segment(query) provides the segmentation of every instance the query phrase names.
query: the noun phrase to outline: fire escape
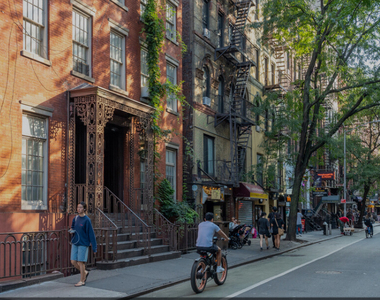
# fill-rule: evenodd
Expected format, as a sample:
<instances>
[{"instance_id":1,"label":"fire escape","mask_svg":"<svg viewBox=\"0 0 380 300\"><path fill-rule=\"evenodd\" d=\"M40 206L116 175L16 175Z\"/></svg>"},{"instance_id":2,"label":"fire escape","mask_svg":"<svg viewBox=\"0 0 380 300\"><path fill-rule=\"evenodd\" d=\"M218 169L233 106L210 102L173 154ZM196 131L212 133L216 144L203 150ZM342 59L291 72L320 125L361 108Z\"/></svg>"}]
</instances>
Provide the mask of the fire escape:
<instances>
[{"instance_id":1,"label":"fire escape","mask_svg":"<svg viewBox=\"0 0 380 300\"><path fill-rule=\"evenodd\" d=\"M249 139L251 135L251 127L255 124L250 116L251 114L247 108L247 85L250 74L251 67L257 65L247 56L244 45L246 37L244 31L250 9L253 4L252 0L233 0L236 11L236 22L232 29L230 44L226 47L218 48L215 51L215 60L224 57L230 65L234 66L234 76L233 83L236 85L231 89L230 96L230 102L229 113L219 112L215 115L215 121L214 126L216 127L225 121L229 122L230 128L231 164L230 173L230 182L235 187L239 186L240 173L244 169L244 165Z\"/></svg>"}]
</instances>

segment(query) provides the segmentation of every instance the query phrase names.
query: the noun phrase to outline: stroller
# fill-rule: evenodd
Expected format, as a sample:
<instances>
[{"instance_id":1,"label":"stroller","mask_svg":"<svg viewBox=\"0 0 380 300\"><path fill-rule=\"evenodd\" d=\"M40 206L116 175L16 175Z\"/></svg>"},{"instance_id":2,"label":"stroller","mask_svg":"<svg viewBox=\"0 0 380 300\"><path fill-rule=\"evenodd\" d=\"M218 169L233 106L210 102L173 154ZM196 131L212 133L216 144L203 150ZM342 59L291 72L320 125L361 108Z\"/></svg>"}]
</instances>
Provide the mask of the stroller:
<instances>
[{"instance_id":1,"label":"stroller","mask_svg":"<svg viewBox=\"0 0 380 300\"><path fill-rule=\"evenodd\" d=\"M252 226L248 226L244 224L245 225L240 225L236 226L233 230L230 230L229 235L230 240L229 243L229 247L234 250L239 249L241 249L244 244L246 244L250 245L251 241L248 239Z\"/></svg>"}]
</instances>

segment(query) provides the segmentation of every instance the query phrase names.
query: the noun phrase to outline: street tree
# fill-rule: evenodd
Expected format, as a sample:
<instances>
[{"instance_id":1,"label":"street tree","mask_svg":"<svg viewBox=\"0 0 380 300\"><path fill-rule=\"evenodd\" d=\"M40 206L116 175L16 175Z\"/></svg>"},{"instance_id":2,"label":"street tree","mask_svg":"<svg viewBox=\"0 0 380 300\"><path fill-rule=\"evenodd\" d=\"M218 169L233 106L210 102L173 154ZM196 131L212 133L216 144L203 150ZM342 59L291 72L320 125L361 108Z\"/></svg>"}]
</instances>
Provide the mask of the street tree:
<instances>
[{"instance_id":1,"label":"street tree","mask_svg":"<svg viewBox=\"0 0 380 300\"><path fill-rule=\"evenodd\" d=\"M263 35L262 44L268 46L275 41L275 47L284 46L293 55L302 62L302 75L287 92L268 95L262 101L268 103L262 106L276 107L276 122L281 130L272 134L284 144L289 137L296 142L296 153L294 159L293 192L290 210L287 239L296 240L296 217L303 177L311 159L332 137L345 122L357 114L380 104L379 99L380 80L379 73L380 2L368 0L273 0L260 3L263 21L255 23L252 27L256 30L262 30ZM335 106L339 108L329 124L325 126L323 121L326 115L326 110ZM286 127L286 135L281 133Z\"/></svg>"},{"instance_id":2,"label":"street tree","mask_svg":"<svg viewBox=\"0 0 380 300\"><path fill-rule=\"evenodd\" d=\"M347 178L351 192L358 191L363 199L359 204L360 216L358 222L361 226L363 217L366 211L366 200L368 196L377 191L380 180L380 122L375 122L380 119L380 111L377 109L372 109L364 114L360 114L356 117L354 122L345 128L348 134L346 138L346 150L347 172ZM343 162L344 158L343 145L343 135L341 135L335 144L339 150L335 152L335 158Z\"/></svg>"}]
</instances>

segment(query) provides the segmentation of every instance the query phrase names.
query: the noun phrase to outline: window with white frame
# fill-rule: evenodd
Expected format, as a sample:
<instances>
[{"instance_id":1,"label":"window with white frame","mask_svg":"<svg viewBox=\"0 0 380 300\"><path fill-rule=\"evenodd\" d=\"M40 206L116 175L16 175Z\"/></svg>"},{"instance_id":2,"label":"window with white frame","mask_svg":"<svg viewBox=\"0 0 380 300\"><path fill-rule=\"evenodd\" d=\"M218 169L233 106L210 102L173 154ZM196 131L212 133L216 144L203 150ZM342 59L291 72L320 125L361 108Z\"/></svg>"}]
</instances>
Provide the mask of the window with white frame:
<instances>
[{"instance_id":1,"label":"window with white frame","mask_svg":"<svg viewBox=\"0 0 380 300\"><path fill-rule=\"evenodd\" d=\"M214 147L215 142L213 137L206 135L204 135L204 170L207 174L211 176L215 176L215 160L214 151L215 151Z\"/></svg>"},{"instance_id":2,"label":"window with white frame","mask_svg":"<svg viewBox=\"0 0 380 300\"><path fill-rule=\"evenodd\" d=\"M174 190L174 199L176 199L176 150L167 148L166 151L166 179L170 182L171 186Z\"/></svg>"},{"instance_id":3,"label":"window with white frame","mask_svg":"<svg viewBox=\"0 0 380 300\"><path fill-rule=\"evenodd\" d=\"M90 36L90 17L83 13L73 9L72 19L73 41L73 70L90 77L90 47L91 43Z\"/></svg>"},{"instance_id":4,"label":"window with white frame","mask_svg":"<svg viewBox=\"0 0 380 300\"><path fill-rule=\"evenodd\" d=\"M22 119L22 180L21 191L22 209L47 209L47 142L48 138L47 131L47 118L27 114L23 114Z\"/></svg>"},{"instance_id":5,"label":"window with white frame","mask_svg":"<svg viewBox=\"0 0 380 300\"><path fill-rule=\"evenodd\" d=\"M110 34L110 64L111 80L111 84L124 90L124 68L125 70L124 63L124 47L125 43L124 40L124 36L112 30Z\"/></svg>"},{"instance_id":6,"label":"window with white frame","mask_svg":"<svg viewBox=\"0 0 380 300\"><path fill-rule=\"evenodd\" d=\"M176 66L172 64L167 62L167 82L168 80L171 84L176 85L177 83L177 68ZM177 102L176 95L172 93L168 95L167 100L167 108L168 108L173 111L177 112Z\"/></svg>"},{"instance_id":7,"label":"window with white frame","mask_svg":"<svg viewBox=\"0 0 380 300\"><path fill-rule=\"evenodd\" d=\"M172 4L168 2L166 4L166 37L173 41L176 41L176 15L177 17L176 7Z\"/></svg>"},{"instance_id":8,"label":"window with white frame","mask_svg":"<svg viewBox=\"0 0 380 300\"><path fill-rule=\"evenodd\" d=\"M144 13L146 9L147 1L149 0L140 0L140 15L142 16Z\"/></svg>"},{"instance_id":9,"label":"window with white frame","mask_svg":"<svg viewBox=\"0 0 380 300\"><path fill-rule=\"evenodd\" d=\"M44 58L47 58L47 29L46 4L46 0L23 0L23 48L27 51L38 55Z\"/></svg>"},{"instance_id":10,"label":"window with white frame","mask_svg":"<svg viewBox=\"0 0 380 300\"><path fill-rule=\"evenodd\" d=\"M148 53L146 49L142 48L141 49L141 87L148 87L149 74L148 69Z\"/></svg>"}]
</instances>

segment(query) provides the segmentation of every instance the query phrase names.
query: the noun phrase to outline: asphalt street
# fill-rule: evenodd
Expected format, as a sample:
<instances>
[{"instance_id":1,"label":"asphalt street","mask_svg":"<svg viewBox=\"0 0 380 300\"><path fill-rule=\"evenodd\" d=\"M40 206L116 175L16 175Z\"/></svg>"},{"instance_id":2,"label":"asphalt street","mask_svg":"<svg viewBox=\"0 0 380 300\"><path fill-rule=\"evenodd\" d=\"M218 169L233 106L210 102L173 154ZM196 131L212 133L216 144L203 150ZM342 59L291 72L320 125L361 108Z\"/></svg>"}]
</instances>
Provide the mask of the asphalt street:
<instances>
[{"instance_id":1,"label":"asphalt street","mask_svg":"<svg viewBox=\"0 0 380 300\"><path fill-rule=\"evenodd\" d=\"M229 298L266 297L274 298L281 297L297 297L301 298L320 297L326 298L341 297L347 298L358 297L379 297L380 258L379 254L380 242L380 235L376 234L371 238L366 239L363 231L357 234L327 241L291 251L278 256L229 270L226 282L223 286L217 286L212 279L207 284L206 288L202 294L196 294L191 290L190 282L186 282L142 296L144 298L150 297L173 298L185 297L229 299Z\"/></svg>"}]
</instances>

